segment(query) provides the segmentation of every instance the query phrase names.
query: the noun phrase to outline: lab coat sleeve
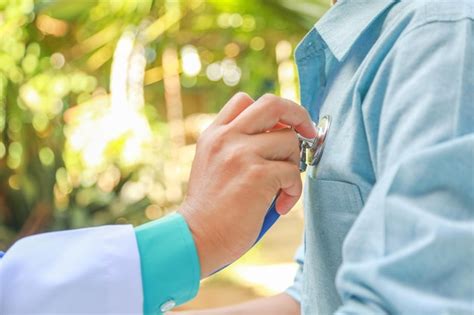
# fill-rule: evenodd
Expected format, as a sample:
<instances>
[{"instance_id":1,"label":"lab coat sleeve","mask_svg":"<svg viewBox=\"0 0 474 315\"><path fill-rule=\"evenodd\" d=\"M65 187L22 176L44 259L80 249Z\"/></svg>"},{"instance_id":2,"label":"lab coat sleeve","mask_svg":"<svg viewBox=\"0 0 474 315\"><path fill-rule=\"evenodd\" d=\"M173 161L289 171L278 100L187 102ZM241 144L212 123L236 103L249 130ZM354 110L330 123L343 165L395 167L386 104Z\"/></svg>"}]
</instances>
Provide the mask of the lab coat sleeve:
<instances>
[{"instance_id":1,"label":"lab coat sleeve","mask_svg":"<svg viewBox=\"0 0 474 315\"><path fill-rule=\"evenodd\" d=\"M143 309L143 302L140 261L134 229L128 225L117 225L42 234L21 239L14 244L0 261L0 314L141 314Z\"/></svg>"},{"instance_id":2,"label":"lab coat sleeve","mask_svg":"<svg viewBox=\"0 0 474 315\"><path fill-rule=\"evenodd\" d=\"M474 146L474 48L473 40L474 21L461 17L456 20L427 23L401 36L381 65L363 104L367 134L377 178L376 183L363 209L346 238L343 248L343 263L337 276L337 285L343 304L336 314L467 314L473 312L474 282L474 170L473 166Z\"/></svg>"}]
</instances>

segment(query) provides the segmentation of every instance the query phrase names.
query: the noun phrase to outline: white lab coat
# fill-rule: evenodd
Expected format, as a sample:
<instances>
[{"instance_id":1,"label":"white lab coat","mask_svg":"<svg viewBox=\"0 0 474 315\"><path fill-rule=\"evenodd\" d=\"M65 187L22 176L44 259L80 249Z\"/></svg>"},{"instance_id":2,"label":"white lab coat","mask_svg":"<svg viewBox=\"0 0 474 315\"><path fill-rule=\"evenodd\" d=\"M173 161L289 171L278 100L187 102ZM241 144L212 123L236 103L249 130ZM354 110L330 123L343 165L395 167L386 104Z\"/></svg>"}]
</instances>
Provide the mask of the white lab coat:
<instances>
[{"instance_id":1,"label":"white lab coat","mask_svg":"<svg viewBox=\"0 0 474 315\"><path fill-rule=\"evenodd\" d=\"M15 314L119 314L142 313L143 298L139 254L133 227L129 225L118 225L43 234L25 238L14 244L0 261L0 315Z\"/></svg>"}]
</instances>

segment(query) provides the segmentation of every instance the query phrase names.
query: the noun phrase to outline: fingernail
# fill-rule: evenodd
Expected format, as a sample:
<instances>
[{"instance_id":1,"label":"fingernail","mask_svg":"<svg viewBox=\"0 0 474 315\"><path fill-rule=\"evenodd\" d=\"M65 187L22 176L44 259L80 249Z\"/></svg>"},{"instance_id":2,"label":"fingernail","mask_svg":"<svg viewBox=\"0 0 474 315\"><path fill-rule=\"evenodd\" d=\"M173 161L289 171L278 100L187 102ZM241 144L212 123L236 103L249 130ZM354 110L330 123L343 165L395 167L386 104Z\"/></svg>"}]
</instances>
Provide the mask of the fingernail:
<instances>
[{"instance_id":1,"label":"fingernail","mask_svg":"<svg viewBox=\"0 0 474 315\"><path fill-rule=\"evenodd\" d=\"M313 121L311 121L312 123L314 134L314 136L317 136L318 133L317 128L317 124Z\"/></svg>"}]
</instances>

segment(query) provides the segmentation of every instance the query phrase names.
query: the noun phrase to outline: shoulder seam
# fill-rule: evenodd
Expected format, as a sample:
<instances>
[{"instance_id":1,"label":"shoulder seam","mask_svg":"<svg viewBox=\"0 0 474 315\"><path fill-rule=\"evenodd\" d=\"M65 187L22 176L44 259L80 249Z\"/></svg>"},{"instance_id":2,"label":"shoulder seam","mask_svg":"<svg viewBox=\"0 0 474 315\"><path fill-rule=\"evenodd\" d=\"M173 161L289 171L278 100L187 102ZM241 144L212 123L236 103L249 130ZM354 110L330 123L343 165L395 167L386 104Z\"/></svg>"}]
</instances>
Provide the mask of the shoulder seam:
<instances>
[{"instance_id":1,"label":"shoulder seam","mask_svg":"<svg viewBox=\"0 0 474 315\"><path fill-rule=\"evenodd\" d=\"M446 20L442 20L436 19L438 20L426 20L419 23L417 23L411 27L409 27L406 31L402 33L399 39L400 39L421 28L427 25L438 23L456 23L465 20L469 20L474 23L474 17L469 16L465 16L459 18Z\"/></svg>"}]
</instances>

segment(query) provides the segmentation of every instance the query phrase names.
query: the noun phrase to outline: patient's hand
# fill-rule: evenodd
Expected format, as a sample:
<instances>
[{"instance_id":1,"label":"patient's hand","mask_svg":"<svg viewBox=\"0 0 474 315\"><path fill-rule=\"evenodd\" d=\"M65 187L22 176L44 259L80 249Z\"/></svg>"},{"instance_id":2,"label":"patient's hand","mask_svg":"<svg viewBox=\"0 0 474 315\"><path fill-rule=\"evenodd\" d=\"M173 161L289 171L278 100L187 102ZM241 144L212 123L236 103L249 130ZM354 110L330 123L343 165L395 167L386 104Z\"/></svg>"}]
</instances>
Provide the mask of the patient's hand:
<instances>
[{"instance_id":1,"label":"patient's hand","mask_svg":"<svg viewBox=\"0 0 474 315\"><path fill-rule=\"evenodd\" d=\"M204 310L173 312L165 313L168 315L300 315L300 304L286 293L282 293L275 296L257 299L252 301L226 307Z\"/></svg>"}]
</instances>

